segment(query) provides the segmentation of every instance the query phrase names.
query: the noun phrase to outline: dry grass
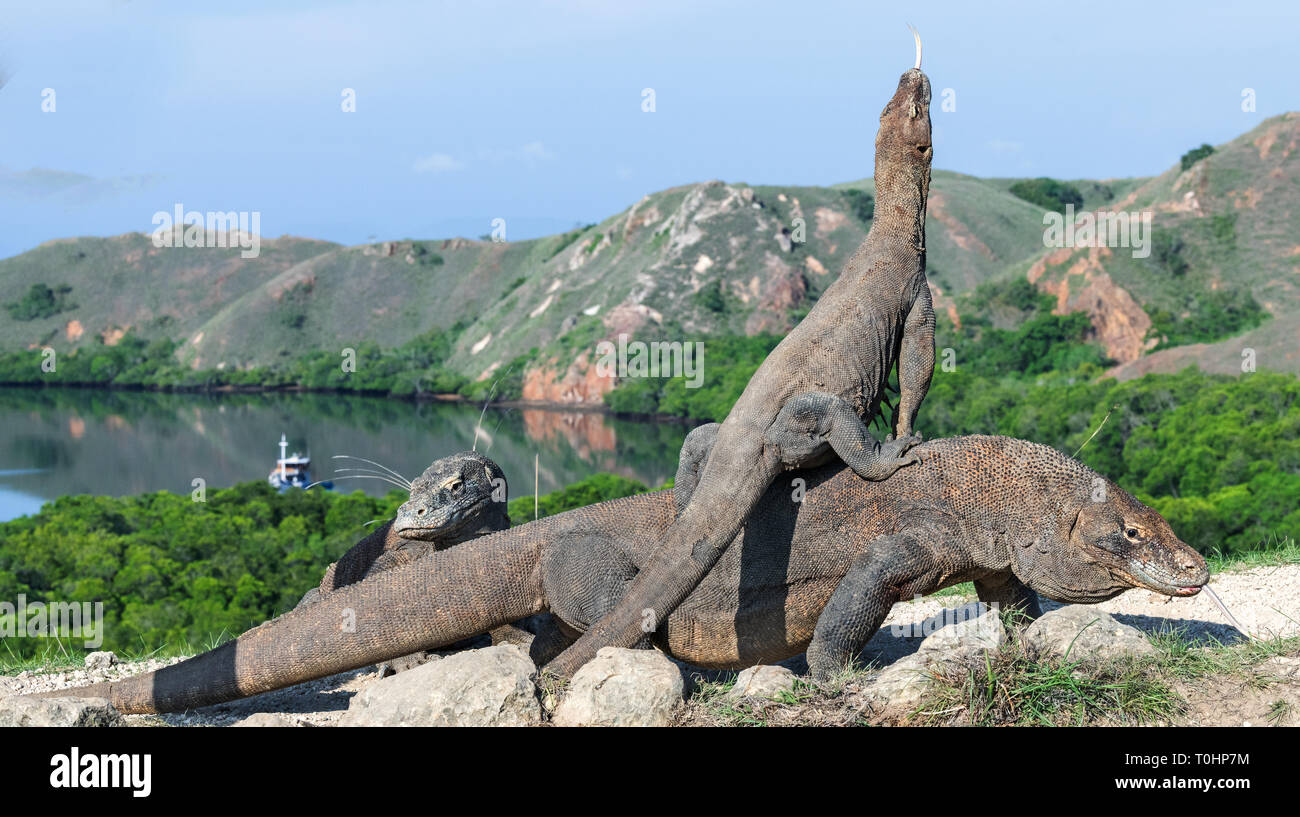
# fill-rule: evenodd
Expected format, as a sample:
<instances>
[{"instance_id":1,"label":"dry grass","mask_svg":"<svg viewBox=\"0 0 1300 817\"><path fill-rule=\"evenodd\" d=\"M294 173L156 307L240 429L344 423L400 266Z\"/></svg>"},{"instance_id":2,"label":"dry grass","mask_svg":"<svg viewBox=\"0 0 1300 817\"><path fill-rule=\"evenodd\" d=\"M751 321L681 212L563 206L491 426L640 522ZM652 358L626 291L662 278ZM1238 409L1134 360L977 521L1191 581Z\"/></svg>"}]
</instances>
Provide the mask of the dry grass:
<instances>
[{"instance_id":1,"label":"dry grass","mask_svg":"<svg viewBox=\"0 0 1300 817\"><path fill-rule=\"evenodd\" d=\"M1224 687L1261 692L1276 688L1259 717L1273 725L1296 723L1295 683L1261 672L1258 665L1276 656L1300 656L1300 637L1224 645L1200 646L1177 631L1151 636L1156 655L1097 661L1071 660L1038 654L1013 637L1002 649L965 664L933 665L930 689L917 707L904 710L873 698L869 690L877 668L854 666L823 684L801 679L793 690L772 700L728 698L727 693L734 685L734 676L711 680L698 677L681 724L685 726L858 726L881 725L1081 726L1178 724L1190 720L1205 721L1206 711L1194 711L1188 700L1189 691Z\"/></svg>"}]
</instances>

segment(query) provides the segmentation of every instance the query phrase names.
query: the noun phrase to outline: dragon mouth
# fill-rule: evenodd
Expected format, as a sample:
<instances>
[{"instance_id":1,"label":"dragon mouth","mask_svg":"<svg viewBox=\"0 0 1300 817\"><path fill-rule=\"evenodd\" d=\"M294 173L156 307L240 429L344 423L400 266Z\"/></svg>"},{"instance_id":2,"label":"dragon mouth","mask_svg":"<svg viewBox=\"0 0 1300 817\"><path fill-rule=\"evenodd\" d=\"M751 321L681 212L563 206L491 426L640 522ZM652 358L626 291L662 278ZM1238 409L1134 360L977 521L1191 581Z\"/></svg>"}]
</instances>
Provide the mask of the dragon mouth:
<instances>
[{"instance_id":1,"label":"dragon mouth","mask_svg":"<svg viewBox=\"0 0 1300 817\"><path fill-rule=\"evenodd\" d=\"M449 513L441 514L437 522L423 522L419 524L404 524L397 528L396 532L399 537L406 539L427 540L441 537L459 530L473 519L478 517L481 510L492 497L484 497L467 506L461 507Z\"/></svg>"},{"instance_id":2,"label":"dragon mouth","mask_svg":"<svg viewBox=\"0 0 1300 817\"><path fill-rule=\"evenodd\" d=\"M1195 585L1169 583L1155 578L1141 568L1137 562L1129 562L1128 570L1137 583L1148 588L1171 596L1188 597L1198 594L1201 590L1204 583Z\"/></svg>"}]
</instances>

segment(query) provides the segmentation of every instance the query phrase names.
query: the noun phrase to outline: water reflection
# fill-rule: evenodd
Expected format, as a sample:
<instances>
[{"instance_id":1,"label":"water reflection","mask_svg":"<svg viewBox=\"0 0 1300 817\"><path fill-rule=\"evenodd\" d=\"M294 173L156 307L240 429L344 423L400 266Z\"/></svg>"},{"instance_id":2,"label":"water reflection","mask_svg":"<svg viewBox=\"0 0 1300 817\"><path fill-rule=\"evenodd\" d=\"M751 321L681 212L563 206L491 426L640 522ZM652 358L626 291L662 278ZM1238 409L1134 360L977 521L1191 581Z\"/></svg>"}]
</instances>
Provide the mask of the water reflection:
<instances>
[{"instance_id":1,"label":"water reflection","mask_svg":"<svg viewBox=\"0 0 1300 817\"><path fill-rule=\"evenodd\" d=\"M194 478L203 478L209 488L265 478L274 465L282 432L292 447L313 455L313 478L332 478L336 453L367 457L413 479L435 458L473 446L480 408L461 404L421 404L357 396L308 394L245 394L193 395L101 390L0 388L0 520L33 512L41 502L66 494L128 495L157 490L190 493ZM550 491L598 471L618 473L657 486L674 473L685 426L620 420L599 413L491 408L484 414L477 447L503 466L513 495L531 493L534 454L540 455L540 489ZM377 481L337 482L339 489L383 494L385 486Z\"/></svg>"}]
</instances>

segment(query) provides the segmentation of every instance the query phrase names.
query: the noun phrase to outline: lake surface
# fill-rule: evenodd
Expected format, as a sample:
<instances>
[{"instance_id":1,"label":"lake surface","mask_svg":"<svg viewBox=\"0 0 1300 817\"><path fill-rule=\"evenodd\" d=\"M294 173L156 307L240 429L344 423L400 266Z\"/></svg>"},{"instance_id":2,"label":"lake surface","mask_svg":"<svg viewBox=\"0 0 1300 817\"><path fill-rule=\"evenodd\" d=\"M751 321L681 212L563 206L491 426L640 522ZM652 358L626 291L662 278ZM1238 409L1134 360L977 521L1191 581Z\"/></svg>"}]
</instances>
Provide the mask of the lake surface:
<instances>
[{"instance_id":1,"label":"lake surface","mask_svg":"<svg viewBox=\"0 0 1300 817\"><path fill-rule=\"evenodd\" d=\"M335 479L336 490L361 490L380 496L391 487L377 480L339 480L333 469L366 464L330 459L336 453L374 459L413 480L435 459L472 447L481 407L448 403L418 404L399 400L327 394L172 394L107 390L0 388L0 521L34 513L47 501L65 494L129 495L159 490L188 494L197 476L211 489L252 480L264 480L275 465L281 433L287 436L290 452L311 453L313 480ZM597 472L618 473L656 487L673 475L687 427L678 424L629 421L591 412L488 408L483 420L477 448L504 468L511 496L532 495L534 456L539 456L539 482L543 494Z\"/></svg>"}]
</instances>

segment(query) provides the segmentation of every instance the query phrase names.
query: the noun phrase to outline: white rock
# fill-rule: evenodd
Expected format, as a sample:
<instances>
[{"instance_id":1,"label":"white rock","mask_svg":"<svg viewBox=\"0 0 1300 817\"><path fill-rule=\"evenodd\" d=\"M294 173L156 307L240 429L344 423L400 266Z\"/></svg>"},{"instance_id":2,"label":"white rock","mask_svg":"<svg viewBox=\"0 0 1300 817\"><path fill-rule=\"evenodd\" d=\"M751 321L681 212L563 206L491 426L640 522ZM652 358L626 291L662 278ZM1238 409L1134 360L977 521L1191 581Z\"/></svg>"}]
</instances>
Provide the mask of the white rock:
<instances>
[{"instance_id":1,"label":"white rock","mask_svg":"<svg viewBox=\"0 0 1300 817\"><path fill-rule=\"evenodd\" d=\"M97 651L87 654L84 660L84 665L86 669L106 669L120 662L115 653L111 651Z\"/></svg>"},{"instance_id":2,"label":"white rock","mask_svg":"<svg viewBox=\"0 0 1300 817\"><path fill-rule=\"evenodd\" d=\"M14 696L0 699L0 727L86 727L123 725L123 718L106 698L34 698Z\"/></svg>"},{"instance_id":3,"label":"white rock","mask_svg":"<svg viewBox=\"0 0 1300 817\"><path fill-rule=\"evenodd\" d=\"M900 659L884 669L867 688L867 694L894 707L911 709L921 702L934 672L943 665L968 661L986 651L995 651L1005 643L1007 635L999 613L977 602L944 611L932 621L950 621L926 637L915 654Z\"/></svg>"},{"instance_id":4,"label":"white rock","mask_svg":"<svg viewBox=\"0 0 1300 817\"><path fill-rule=\"evenodd\" d=\"M402 725L444 726L523 726L541 722L541 711L534 683L536 670L531 660L515 645L498 645L482 649L464 651L370 684L353 698L347 711L339 721L339 726L379 726Z\"/></svg>"},{"instance_id":5,"label":"white rock","mask_svg":"<svg viewBox=\"0 0 1300 817\"><path fill-rule=\"evenodd\" d=\"M1135 628L1121 623L1107 613L1088 605L1067 605L1043 615L1026 628L1022 637L1027 645L1050 654L1074 660L1102 660L1127 655L1152 655L1157 652L1142 632Z\"/></svg>"},{"instance_id":6,"label":"white rock","mask_svg":"<svg viewBox=\"0 0 1300 817\"><path fill-rule=\"evenodd\" d=\"M737 700L747 697L771 699L783 692L793 689L797 677L792 671L784 667L769 665L760 665L745 669L739 675L733 688L726 693L725 698L731 700Z\"/></svg>"},{"instance_id":7,"label":"white rock","mask_svg":"<svg viewBox=\"0 0 1300 817\"><path fill-rule=\"evenodd\" d=\"M923 697L931 678L931 664L942 662L936 660L937 654L918 653L900 659L884 669L872 682L866 691L868 695L892 706L910 709L916 706Z\"/></svg>"},{"instance_id":8,"label":"white rock","mask_svg":"<svg viewBox=\"0 0 1300 817\"><path fill-rule=\"evenodd\" d=\"M1005 643L1007 635L999 613L977 602L945 611L942 615L944 619L953 622L939 628L924 639L917 652L950 652L966 650L996 650Z\"/></svg>"},{"instance_id":9,"label":"white rock","mask_svg":"<svg viewBox=\"0 0 1300 817\"><path fill-rule=\"evenodd\" d=\"M578 670L555 711L553 722L559 726L665 726L673 723L684 704L684 684L681 672L673 662L657 650L638 650L607 647L600 649L595 658Z\"/></svg>"}]
</instances>

